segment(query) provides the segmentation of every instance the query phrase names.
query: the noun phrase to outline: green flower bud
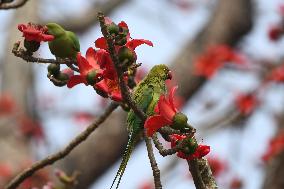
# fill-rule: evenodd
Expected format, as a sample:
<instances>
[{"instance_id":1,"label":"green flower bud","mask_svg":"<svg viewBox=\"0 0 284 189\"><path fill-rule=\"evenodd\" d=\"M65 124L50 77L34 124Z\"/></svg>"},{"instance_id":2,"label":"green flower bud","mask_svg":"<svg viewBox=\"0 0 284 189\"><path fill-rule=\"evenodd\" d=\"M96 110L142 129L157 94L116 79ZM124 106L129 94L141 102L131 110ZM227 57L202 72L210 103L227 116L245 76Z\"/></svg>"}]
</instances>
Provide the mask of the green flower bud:
<instances>
[{"instance_id":1,"label":"green flower bud","mask_svg":"<svg viewBox=\"0 0 284 189\"><path fill-rule=\"evenodd\" d=\"M67 82L69 79L69 75L61 72L54 78L58 79L56 80L65 81Z\"/></svg>"},{"instance_id":2,"label":"green flower bud","mask_svg":"<svg viewBox=\"0 0 284 189\"><path fill-rule=\"evenodd\" d=\"M60 72L60 64L49 64L47 70L48 68L48 72L53 75L55 76L59 74Z\"/></svg>"},{"instance_id":3,"label":"green flower bud","mask_svg":"<svg viewBox=\"0 0 284 189\"><path fill-rule=\"evenodd\" d=\"M108 28L107 29L110 35L117 35L119 32L119 26L114 23L112 23L106 27Z\"/></svg>"},{"instance_id":4,"label":"green flower bud","mask_svg":"<svg viewBox=\"0 0 284 189\"><path fill-rule=\"evenodd\" d=\"M127 67L128 66L135 61L135 56L133 52L133 51L126 47L121 47L118 52L118 57L120 62L122 63L126 62L127 63Z\"/></svg>"},{"instance_id":5,"label":"green flower bud","mask_svg":"<svg viewBox=\"0 0 284 189\"><path fill-rule=\"evenodd\" d=\"M33 52L34 52L38 50L40 46L40 43L36 41L27 41L25 38L24 43L24 47L28 50L26 51Z\"/></svg>"},{"instance_id":6,"label":"green flower bud","mask_svg":"<svg viewBox=\"0 0 284 189\"><path fill-rule=\"evenodd\" d=\"M176 113L173 119L173 121L172 128L180 130L186 127L187 125L187 123L188 119L186 115L180 112L178 113Z\"/></svg>"},{"instance_id":7,"label":"green flower bud","mask_svg":"<svg viewBox=\"0 0 284 189\"><path fill-rule=\"evenodd\" d=\"M115 39L115 45L123 46L124 45L128 42L127 41L126 37L117 36Z\"/></svg>"},{"instance_id":8,"label":"green flower bud","mask_svg":"<svg viewBox=\"0 0 284 189\"><path fill-rule=\"evenodd\" d=\"M93 85L96 83L96 79L95 78L97 74L96 70L93 70L91 71L87 74L86 79L88 84Z\"/></svg>"}]
</instances>

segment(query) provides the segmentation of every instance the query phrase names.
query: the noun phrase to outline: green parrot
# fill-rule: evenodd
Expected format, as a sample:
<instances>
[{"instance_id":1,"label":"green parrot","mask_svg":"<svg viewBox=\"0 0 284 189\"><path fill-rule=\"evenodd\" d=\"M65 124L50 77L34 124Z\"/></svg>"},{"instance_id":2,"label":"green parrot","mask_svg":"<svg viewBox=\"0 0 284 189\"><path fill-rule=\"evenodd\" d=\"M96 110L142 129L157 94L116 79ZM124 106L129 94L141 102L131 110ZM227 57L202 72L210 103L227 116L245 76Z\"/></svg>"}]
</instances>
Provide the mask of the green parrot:
<instances>
[{"instance_id":1,"label":"green parrot","mask_svg":"<svg viewBox=\"0 0 284 189\"><path fill-rule=\"evenodd\" d=\"M73 32L64 30L61 26L55 23L48 23L46 25L48 29L48 33L54 36L54 40L48 42L51 53L57 58L67 58L76 59L77 53L80 52L80 46L78 38Z\"/></svg>"},{"instance_id":2,"label":"green parrot","mask_svg":"<svg viewBox=\"0 0 284 189\"><path fill-rule=\"evenodd\" d=\"M172 75L169 69L166 65L160 64L162 65L157 65L152 68L148 74L134 89L132 94L132 98L139 108L148 116L154 115L154 109L159 99L160 95L166 93L166 87L165 82L167 79L171 79ZM115 177L112 184L110 189L112 188L118 178L117 186L116 184L116 189L118 188L122 177L126 168L127 163L134 148L135 143L139 140L144 127L143 122L132 110L130 110L127 117L128 142L122 158L122 161Z\"/></svg>"}]
</instances>

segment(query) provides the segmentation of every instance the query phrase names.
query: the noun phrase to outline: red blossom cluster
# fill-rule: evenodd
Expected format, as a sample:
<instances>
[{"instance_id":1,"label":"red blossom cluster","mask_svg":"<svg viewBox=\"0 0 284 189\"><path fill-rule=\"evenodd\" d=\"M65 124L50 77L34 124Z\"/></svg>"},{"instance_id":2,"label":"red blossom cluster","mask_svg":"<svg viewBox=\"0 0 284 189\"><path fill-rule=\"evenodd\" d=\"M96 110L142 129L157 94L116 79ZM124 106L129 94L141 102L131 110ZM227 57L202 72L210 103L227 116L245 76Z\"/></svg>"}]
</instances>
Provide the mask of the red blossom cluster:
<instances>
[{"instance_id":1,"label":"red blossom cluster","mask_svg":"<svg viewBox=\"0 0 284 189\"><path fill-rule=\"evenodd\" d=\"M77 59L80 75L71 76L67 84L68 87L71 88L80 83L84 83L86 85L92 85L98 94L104 97L108 97L115 101L121 101L122 97L119 86L118 77L113 63L109 53L107 43L105 37L100 37L95 42L95 46L100 49L96 50L90 47L86 53L86 58L81 55L82 54L78 52ZM115 49L118 55L120 62L126 65L121 65L125 71L136 61L137 57L135 52L135 48L140 45L145 44L153 46L152 42L148 40L140 39L131 39L128 27L126 23L122 21L117 25L112 22L109 18L105 19L108 29L109 33L115 37ZM125 76L125 81L127 81L127 76Z\"/></svg>"},{"instance_id":2,"label":"red blossom cluster","mask_svg":"<svg viewBox=\"0 0 284 189\"><path fill-rule=\"evenodd\" d=\"M262 160L266 162L267 162L272 159L276 156L280 154L282 151L283 153L284 147L284 132L279 133L277 136L276 136L270 140L268 148L265 153L262 157Z\"/></svg>"},{"instance_id":3,"label":"red blossom cluster","mask_svg":"<svg viewBox=\"0 0 284 189\"><path fill-rule=\"evenodd\" d=\"M210 47L202 54L196 58L195 63L195 73L200 76L206 77L207 78L211 78L217 71L223 67L226 63L241 64L243 63L243 59L240 54L239 54L230 47L226 45L216 45Z\"/></svg>"},{"instance_id":4,"label":"red blossom cluster","mask_svg":"<svg viewBox=\"0 0 284 189\"><path fill-rule=\"evenodd\" d=\"M29 24L20 24L18 25L18 29L23 33L23 37L28 41L33 41L40 42L44 41L44 42L48 41L52 41L54 38L54 36L47 34L48 29L44 26L39 25L31 23L27 23Z\"/></svg>"},{"instance_id":5,"label":"red blossom cluster","mask_svg":"<svg viewBox=\"0 0 284 189\"><path fill-rule=\"evenodd\" d=\"M235 103L237 108L242 115L247 116L251 114L255 109L259 103L259 102L255 93L251 93L247 94L239 94L236 99Z\"/></svg>"},{"instance_id":6,"label":"red blossom cluster","mask_svg":"<svg viewBox=\"0 0 284 189\"><path fill-rule=\"evenodd\" d=\"M196 159L197 158L201 158L207 155L210 151L210 146L204 145L199 145L195 146L189 146L189 148L195 148L193 149L193 153L185 154L184 152L180 151L177 152L177 156L183 159L190 160ZM171 136L171 147L174 148L179 142L180 141L187 138L187 136L183 135L174 134L172 135ZM189 149L190 150L191 152L191 149Z\"/></svg>"}]
</instances>

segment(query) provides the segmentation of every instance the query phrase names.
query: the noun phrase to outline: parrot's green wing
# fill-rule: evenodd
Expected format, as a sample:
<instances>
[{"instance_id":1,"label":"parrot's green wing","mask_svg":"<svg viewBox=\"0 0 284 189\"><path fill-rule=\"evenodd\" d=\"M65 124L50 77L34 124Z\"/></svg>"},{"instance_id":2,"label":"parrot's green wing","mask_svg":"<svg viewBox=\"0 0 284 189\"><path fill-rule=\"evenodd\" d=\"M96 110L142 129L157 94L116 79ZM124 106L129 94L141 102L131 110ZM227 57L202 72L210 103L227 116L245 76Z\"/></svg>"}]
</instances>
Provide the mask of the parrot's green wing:
<instances>
[{"instance_id":1,"label":"parrot's green wing","mask_svg":"<svg viewBox=\"0 0 284 189\"><path fill-rule=\"evenodd\" d=\"M146 113L147 110L149 105L150 105L152 100L153 100L153 95L154 91L152 86L142 86L144 87L143 90L136 90L140 92L138 93L140 94L134 93L134 101L138 106L139 109ZM127 124L127 129L129 133L136 133L141 130L141 126L142 122L141 119L138 118L133 111L132 109L128 114L127 120L128 126Z\"/></svg>"},{"instance_id":2,"label":"parrot's green wing","mask_svg":"<svg viewBox=\"0 0 284 189\"><path fill-rule=\"evenodd\" d=\"M71 40L72 40L73 44L74 50L78 52L80 51L80 45L78 37L72 32L70 31L66 31L66 33Z\"/></svg>"}]
</instances>

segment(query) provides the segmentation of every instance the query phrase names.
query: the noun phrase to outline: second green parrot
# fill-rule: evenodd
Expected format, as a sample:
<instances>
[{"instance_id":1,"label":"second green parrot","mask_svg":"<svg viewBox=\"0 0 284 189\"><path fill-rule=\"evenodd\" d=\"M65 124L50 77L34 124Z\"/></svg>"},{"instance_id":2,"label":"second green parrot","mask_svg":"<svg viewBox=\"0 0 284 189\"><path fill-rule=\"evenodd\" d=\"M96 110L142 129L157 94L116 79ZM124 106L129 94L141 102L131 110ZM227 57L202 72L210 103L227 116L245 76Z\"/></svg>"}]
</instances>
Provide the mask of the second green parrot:
<instances>
[{"instance_id":1,"label":"second green parrot","mask_svg":"<svg viewBox=\"0 0 284 189\"><path fill-rule=\"evenodd\" d=\"M137 105L142 111L146 113L147 116L150 116L154 114L154 109L160 97L160 95L166 93L166 87L165 82L167 79L171 79L172 75L169 69L166 65L160 64L162 65L157 65L152 68L148 74L134 89L132 96L132 98ZM128 114L127 120L128 140L127 146L124 152L121 163L111 187L111 189L118 178L117 186L116 184L116 189L118 188L122 177L125 170L126 166L134 147L136 141L139 141L140 135L143 131L143 122L131 109Z\"/></svg>"},{"instance_id":2,"label":"second green parrot","mask_svg":"<svg viewBox=\"0 0 284 189\"><path fill-rule=\"evenodd\" d=\"M55 23L50 23L46 24L46 25L48 29L48 33L54 36L54 40L48 42L51 53L57 58L65 58L76 59L77 53L80 52L80 46L78 38L73 32L64 30L61 26Z\"/></svg>"}]
</instances>

